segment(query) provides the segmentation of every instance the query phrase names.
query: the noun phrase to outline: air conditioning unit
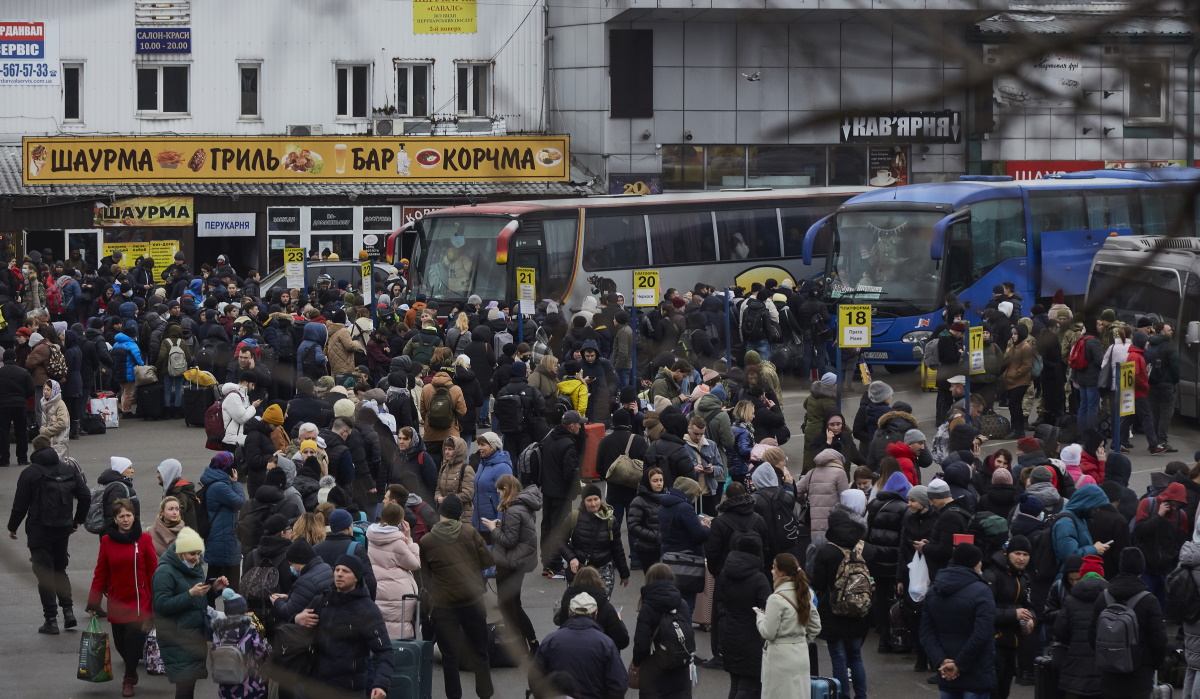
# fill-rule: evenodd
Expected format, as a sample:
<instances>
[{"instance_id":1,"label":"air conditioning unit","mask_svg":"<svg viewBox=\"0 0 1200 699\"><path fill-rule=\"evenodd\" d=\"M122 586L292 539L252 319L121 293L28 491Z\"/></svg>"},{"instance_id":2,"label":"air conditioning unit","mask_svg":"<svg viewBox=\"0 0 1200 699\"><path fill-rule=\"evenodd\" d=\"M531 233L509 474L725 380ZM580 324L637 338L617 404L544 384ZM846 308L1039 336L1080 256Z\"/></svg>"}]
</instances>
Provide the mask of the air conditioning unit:
<instances>
[{"instance_id":1,"label":"air conditioning unit","mask_svg":"<svg viewBox=\"0 0 1200 699\"><path fill-rule=\"evenodd\" d=\"M491 119L487 118L467 118L459 117L457 124L457 131L462 134L490 134L493 129L493 123Z\"/></svg>"},{"instance_id":2,"label":"air conditioning unit","mask_svg":"<svg viewBox=\"0 0 1200 699\"><path fill-rule=\"evenodd\" d=\"M403 132L403 127L402 120L387 118L378 118L372 120L372 131L375 135L382 136L391 136Z\"/></svg>"},{"instance_id":3,"label":"air conditioning unit","mask_svg":"<svg viewBox=\"0 0 1200 699\"><path fill-rule=\"evenodd\" d=\"M410 118L401 120L403 123L403 128L402 133L406 135L428 135L432 134L433 128L432 122L427 118Z\"/></svg>"},{"instance_id":4,"label":"air conditioning unit","mask_svg":"<svg viewBox=\"0 0 1200 699\"><path fill-rule=\"evenodd\" d=\"M295 137L318 136L323 135L323 126L320 124L308 124L304 125L286 125L286 135Z\"/></svg>"}]
</instances>

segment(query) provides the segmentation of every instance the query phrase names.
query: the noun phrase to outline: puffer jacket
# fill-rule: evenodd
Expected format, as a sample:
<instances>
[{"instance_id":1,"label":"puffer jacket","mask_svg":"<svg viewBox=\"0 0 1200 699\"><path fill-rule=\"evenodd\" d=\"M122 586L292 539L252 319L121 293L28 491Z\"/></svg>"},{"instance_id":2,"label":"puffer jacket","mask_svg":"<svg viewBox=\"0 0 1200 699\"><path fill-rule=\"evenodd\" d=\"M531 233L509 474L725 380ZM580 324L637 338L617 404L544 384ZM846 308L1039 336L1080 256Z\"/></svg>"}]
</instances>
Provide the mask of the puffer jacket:
<instances>
[{"instance_id":1,"label":"puffer jacket","mask_svg":"<svg viewBox=\"0 0 1200 699\"><path fill-rule=\"evenodd\" d=\"M420 413L422 417L423 439L427 442L436 442L445 440L449 436L459 437L461 433L461 422L467 413L467 405L461 388L454 384L449 374L444 371L438 371L430 382L423 387L420 397ZM435 428L429 425L429 413L432 400L436 392L443 388L447 389L452 405L452 418L449 428Z\"/></svg>"},{"instance_id":2,"label":"puffer jacket","mask_svg":"<svg viewBox=\"0 0 1200 699\"><path fill-rule=\"evenodd\" d=\"M65 459L68 454L68 441L70 430L71 418L62 394L58 394L49 400L43 400L41 404L42 416L42 426L38 434L48 437L51 441L51 445L60 459Z\"/></svg>"},{"instance_id":3,"label":"puffer jacket","mask_svg":"<svg viewBox=\"0 0 1200 699\"><path fill-rule=\"evenodd\" d=\"M728 556L717 580L715 589L716 601L722 610L720 642L720 651L729 673L755 678L760 677L762 670L763 644L756 627L757 615L753 608L764 609L772 589L762 571L764 564L763 558L741 551L732 551Z\"/></svg>"},{"instance_id":4,"label":"puffer jacket","mask_svg":"<svg viewBox=\"0 0 1200 699\"><path fill-rule=\"evenodd\" d=\"M1090 484L1079 489L1066 505L1065 512L1069 514L1055 521L1051 530L1056 557L1060 564L1060 573L1056 578L1061 576L1061 567L1069 556L1074 555L1086 556L1096 554L1094 542L1089 532L1087 523L1090 519L1092 510L1108 504L1108 499L1099 486Z\"/></svg>"},{"instance_id":5,"label":"puffer jacket","mask_svg":"<svg viewBox=\"0 0 1200 699\"><path fill-rule=\"evenodd\" d=\"M363 582L359 581L356 587L348 592L335 591L329 596L327 604L316 611L320 618L316 628L315 658L316 666L313 676L316 681L328 687L344 691L346 695L370 695L369 689L381 688L386 696L392 678L393 654L385 623L379 609L369 596Z\"/></svg>"},{"instance_id":6,"label":"puffer jacket","mask_svg":"<svg viewBox=\"0 0 1200 699\"><path fill-rule=\"evenodd\" d=\"M134 368L145 364L140 349L135 341L128 335L122 332L115 335L113 351L123 350L125 362L123 367L114 367L117 380L122 383L131 382L135 380ZM38 383L38 372L33 370L35 385L42 385L46 379L44 375L41 383ZM34 347L35 354L39 348ZM35 355L31 354L30 359Z\"/></svg>"},{"instance_id":7,"label":"puffer jacket","mask_svg":"<svg viewBox=\"0 0 1200 699\"><path fill-rule=\"evenodd\" d=\"M901 534L905 515L908 511L907 500L895 491L880 491L867 507L868 533L865 541L875 548L874 558L870 565L872 575L877 578L893 578L896 574L896 567L900 561Z\"/></svg>"},{"instance_id":8,"label":"puffer jacket","mask_svg":"<svg viewBox=\"0 0 1200 699\"><path fill-rule=\"evenodd\" d=\"M1148 696L1154 681L1154 674L1167 652L1168 642L1162 610L1156 597L1151 593L1143 597L1131 607L1137 618L1140 645L1134 649L1133 658L1136 665L1133 672L1120 674L1100 671L1099 676L1106 697ZM1127 604L1130 598L1148 589L1140 576L1122 573L1108 581L1107 593L1118 603ZM1105 597L1102 593L1094 605L1089 640L1094 648L1099 616L1108 605Z\"/></svg>"},{"instance_id":9,"label":"puffer jacket","mask_svg":"<svg viewBox=\"0 0 1200 699\"><path fill-rule=\"evenodd\" d=\"M627 514L628 529L631 546L642 561L657 561L661 553L661 537L659 529L659 499L661 494L652 492L643 476L643 481L639 486L637 495L629 506Z\"/></svg>"},{"instance_id":10,"label":"puffer jacket","mask_svg":"<svg viewBox=\"0 0 1200 699\"><path fill-rule=\"evenodd\" d=\"M828 526L828 516L833 508L840 500L840 494L849 487L848 477L844 468L836 463L809 470L796 484L796 497L807 497L808 502L812 536L814 537L825 532Z\"/></svg>"},{"instance_id":11,"label":"puffer jacket","mask_svg":"<svg viewBox=\"0 0 1200 699\"><path fill-rule=\"evenodd\" d=\"M1089 576L1073 585L1061 609L1054 620L1052 631L1054 640L1068 645L1067 656L1059 672L1059 689L1085 696L1096 696L1102 694L1102 685L1099 673L1095 670L1095 651L1089 641L1096 601L1108 587L1107 580Z\"/></svg>"},{"instance_id":12,"label":"puffer jacket","mask_svg":"<svg viewBox=\"0 0 1200 699\"><path fill-rule=\"evenodd\" d=\"M168 681L178 683L207 678L208 639L204 636L207 602L205 596L192 596L189 589L206 580L204 567L200 564L191 569L180 559L173 542L159 559L152 582L153 608L158 621L158 642Z\"/></svg>"},{"instance_id":13,"label":"puffer jacket","mask_svg":"<svg viewBox=\"0 0 1200 699\"><path fill-rule=\"evenodd\" d=\"M334 328L327 341L325 351L333 376L350 373L356 368L355 352L366 352L361 343L351 338L349 330L344 324L332 323Z\"/></svg>"},{"instance_id":14,"label":"puffer jacket","mask_svg":"<svg viewBox=\"0 0 1200 699\"><path fill-rule=\"evenodd\" d=\"M238 515L246 499L242 485L237 482L232 482L228 473L207 466L201 477L201 482L210 522L210 531L205 543L204 561L212 565L229 566L240 564L241 550L235 531Z\"/></svg>"},{"instance_id":15,"label":"puffer jacket","mask_svg":"<svg viewBox=\"0 0 1200 699\"><path fill-rule=\"evenodd\" d=\"M659 525L662 552L686 552L702 554L704 544L712 533L708 527L702 526L693 504L677 489L671 488L659 497Z\"/></svg>"},{"instance_id":16,"label":"puffer jacket","mask_svg":"<svg viewBox=\"0 0 1200 699\"><path fill-rule=\"evenodd\" d=\"M521 573L536 570L537 558L538 532L536 523L537 513L542 508L543 500L540 489L534 484L523 489L503 513L499 526L493 532L492 555L496 565Z\"/></svg>"},{"instance_id":17,"label":"puffer jacket","mask_svg":"<svg viewBox=\"0 0 1200 699\"><path fill-rule=\"evenodd\" d=\"M292 622L296 614L306 609L313 608L319 604L319 598L330 594L334 587L333 569L319 556L305 565L293 582L289 597L277 599L272 605L276 618L283 622Z\"/></svg>"},{"instance_id":18,"label":"puffer jacket","mask_svg":"<svg viewBox=\"0 0 1200 699\"><path fill-rule=\"evenodd\" d=\"M324 324L317 322L309 322L304 325L302 332L303 340L297 348L295 361L297 374L303 376L303 361L309 354L311 348L315 353L314 359L319 367L326 367L328 360L323 351L327 337L327 330Z\"/></svg>"},{"instance_id":19,"label":"puffer jacket","mask_svg":"<svg viewBox=\"0 0 1200 699\"><path fill-rule=\"evenodd\" d=\"M769 534L766 522L754 509L755 501L753 494L747 493L739 496L725 499L718 507L718 516L712 521L708 538L704 544L704 552L709 571L714 578L718 578L728 557L732 552L732 542L735 534L749 532L756 535L761 546L768 541Z\"/></svg>"},{"instance_id":20,"label":"puffer jacket","mask_svg":"<svg viewBox=\"0 0 1200 699\"><path fill-rule=\"evenodd\" d=\"M582 502L578 510L577 520L565 540L561 549L562 557L568 562L576 558L581 566L591 566L598 569L612 562L621 579L627 579L630 575L628 564L619 530L615 526L614 514L611 506L602 503L597 513L589 513Z\"/></svg>"},{"instance_id":21,"label":"puffer jacket","mask_svg":"<svg viewBox=\"0 0 1200 699\"><path fill-rule=\"evenodd\" d=\"M895 458L900 465L901 471L908 480L911 485L920 485L920 476L916 468L917 456L912 451L911 447L907 444L901 441L897 441L886 445L885 450L887 455Z\"/></svg>"},{"instance_id":22,"label":"puffer jacket","mask_svg":"<svg viewBox=\"0 0 1200 699\"><path fill-rule=\"evenodd\" d=\"M993 640L996 605L991 591L978 572L972 569L959 566L950 566L937 573L933 580L924 604L924 612L921 616L919 638L925 649L931 665L938 668L944 659L955 659L960 674L952 681L938 676L938 686L942 691L988 693L995 687L995 649Z\"/></svg>"},{"instance_id":23,"label":"puffer jacket","mask_svg":"<svg viewBox=\"0 0 1200 699\"><path fill-rule=\"evenodd\" d=\"M865 454L868 466L877 471L882 458L887 455L887 450L888 445L898 442L902 443L904 435L908 430L917 428L918 420L909 412L897 410L891 410L880 417L877 422L877 428L871 440L869 448ZM922 467L930 465L932 460L930 456L930 463L917 464Z\"/></svg>"},{"instance_id":24,"label":"puffer jacket","mask_svg":"<svg viewBox=\"0 0 1200 699\"><path fill-rule=\"evenodd\" d=\"M453 458L444 460L439 468L437 486L435 495L441 498L456 496L463 501L463 513L460 519L463 523L472 523L475 480L474 470L467 462L467 443L460 438L447 438L446 443L453 443L455 447L455 453Z\"/></svg>"},{"instance_id":25,"label":"puffer jacket","mask_svg":"<svg viewBox=\"0 0 1200 699\"><path fill-rule=\"evenodd\" d=\"M244 444L246 438L243 425L255 415L255 408L249 400L244 388L235 383L227 383L222 385L220 390L222 397L222 419L226 434L221 442L232 447Z\"/></svg>"},{"instance_id":26,"label":"puffer jacket","mask_svg":"<svg viewBox=\"0 0 1200 699\"><path fill-rule=\"evenodd\" d=\"M389 638L414 638L414 618L416 606L410 599L403 609L401 603L404 595L417 595L418 587L414 573L420 569L419 546L396 527L376 523L369 526L366 533L368 544L367 550L377 583L375 599L387 626Z\"/></svg>"},{"instance_id":27,"label":"puffer jacket","mask_svg":"<svg viewBox=\"0 0 1200 699\"><path fill-rule=\"evenodd\" d=\"M478 469L474 473L474 505L472 515L472 525L481 532L487 530L481 519L498 519L501 498L496 489L496 482L504 475L513 475L511 460L508 452L501 450L493 453L491 457L480 460Z\"/></svg>"},{"instance_id":28,"label":"puffer jacket","mask_svg":"<svg viewBox=\"0 0 1200 699\"><path fill-rule=\"evenodd\" d=\"M1200 670L1200 619L1190 621L1184 620L1183 625L1185 658L1189 669ZM1194 585L1200 585L1200 543L1190 542L1184 544L1180 552L1179 561L1180 565L1191 569L1191 574ZM1192 696L1191 694L1184 692L1185 697Z\"/></svg>"}]
</instances>

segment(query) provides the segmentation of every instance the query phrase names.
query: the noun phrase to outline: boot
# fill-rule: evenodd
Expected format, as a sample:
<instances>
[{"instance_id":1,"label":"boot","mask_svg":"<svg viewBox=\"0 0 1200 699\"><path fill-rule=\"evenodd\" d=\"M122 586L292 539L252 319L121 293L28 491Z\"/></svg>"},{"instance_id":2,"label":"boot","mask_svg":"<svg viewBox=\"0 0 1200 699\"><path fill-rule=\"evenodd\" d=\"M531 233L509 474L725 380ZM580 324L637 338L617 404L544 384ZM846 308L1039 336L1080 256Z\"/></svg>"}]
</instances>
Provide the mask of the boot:
<instances>
[{"instance_id":1,"label":"boot","mask_svg":"<svg viewBox=\"0 0 1200 699\"><path fill-rule=\"evenodd\" d=\"M62 608L64 620L63 627L65 629L69 629L77 627L78 623L71 606L65 606Z\"/></svg>"},{"instance_id":2,"label":"boot","mask_svg":"<svg viewBox=\"0 0 1200 699\"><path fill-rule=\"evenodd\" d=\"M74 440L78 440L80 437L80 421L76 420L72 420L69 435L69 439Z\"/></svg>"},{"instance_id":3,"label":"boot","mask_svg":"<svg viewBox=\"0 0 1200 699\"><path fill-rule=\"evenodd\" d=\"M38 629L38 633L52 635L58 635L60 632L57 624L57 620L56 616L45 618L45 623Z\"/></svg>"},{"instance_id":4,"label":"boot","mask_svg":"<svg viewBox=\"0 0 1200 699\"><path fill-rule=\"evenodd\" d=\"M133 687L134 687L134 681L130 678L127 677L123 679L122 688L122 697L132 697L135 695Z\"/></svg>"}]
</instances>

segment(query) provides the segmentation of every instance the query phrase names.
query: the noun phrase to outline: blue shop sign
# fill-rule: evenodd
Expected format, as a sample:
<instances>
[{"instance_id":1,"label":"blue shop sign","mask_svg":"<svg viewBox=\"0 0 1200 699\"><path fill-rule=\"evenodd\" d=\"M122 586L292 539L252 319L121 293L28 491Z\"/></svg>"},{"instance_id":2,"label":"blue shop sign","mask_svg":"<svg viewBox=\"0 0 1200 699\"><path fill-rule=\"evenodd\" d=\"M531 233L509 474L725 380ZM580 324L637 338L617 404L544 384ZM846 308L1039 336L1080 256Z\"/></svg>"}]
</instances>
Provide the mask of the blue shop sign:
<instances>
[{"instance_id":1,"label":"blue shop sign","mask_svg":"<svg viewBox=\"0 0 1200 699\"><path fill-rule=\"evenodd\" d=\"M191 36L189 27L166 27L162 28L136 28L136 54L177 53L191 54Z\"/></svg>"}]
</instances>

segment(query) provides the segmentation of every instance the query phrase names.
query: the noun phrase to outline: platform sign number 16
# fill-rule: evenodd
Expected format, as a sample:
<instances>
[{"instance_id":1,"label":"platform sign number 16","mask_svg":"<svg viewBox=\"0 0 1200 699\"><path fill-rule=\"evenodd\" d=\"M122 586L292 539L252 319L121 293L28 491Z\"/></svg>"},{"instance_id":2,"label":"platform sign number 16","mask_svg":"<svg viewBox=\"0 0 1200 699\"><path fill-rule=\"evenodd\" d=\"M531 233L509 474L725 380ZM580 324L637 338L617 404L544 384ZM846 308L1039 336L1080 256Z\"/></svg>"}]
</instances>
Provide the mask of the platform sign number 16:
<instances>
[{"instance_id":1,"label":"platform sign number 16","mask_svg":"<svg viewBox=\"0 0 1200 699\"><path fill-rule=\"evenodd\" d=\"M869 347L871 343L871 324L872 310L870 305L841 305L838 312L840 329L839 342L840 347Z\"/></svg>"}]
</instances>

